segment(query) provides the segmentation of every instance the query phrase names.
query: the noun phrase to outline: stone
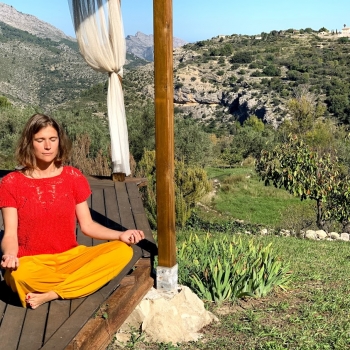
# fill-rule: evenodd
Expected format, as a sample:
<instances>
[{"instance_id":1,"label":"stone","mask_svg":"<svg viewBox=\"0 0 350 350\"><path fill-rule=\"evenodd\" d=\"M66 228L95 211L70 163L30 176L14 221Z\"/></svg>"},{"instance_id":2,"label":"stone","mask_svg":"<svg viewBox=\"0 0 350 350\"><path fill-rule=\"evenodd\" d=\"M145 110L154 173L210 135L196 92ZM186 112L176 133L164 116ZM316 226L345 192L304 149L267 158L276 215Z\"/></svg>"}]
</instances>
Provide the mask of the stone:
<instances>
[{"instance_id":1,"label":"stone","mask_svg":"<svg viewBox=\"0 0 350 350\"><path fill-rule=\"evenodd\" d=\"M132 328L140 329L140 324L147 340L155 342L163 342L167 343L172 342L173 344L191 341L196 341L202 336L199 332L203 327L214 321L218 321L217 317L205 309L203 301L187 287L183 286L175 292L167 292L159 291L153 288L135 309L122 326L116 335L116 339L127 339L125 333L129 332Z\"/></svg>"},{"instance_id":2,"label":"stone","mask_svg":"<svg viewBox=\"0 0 350 350\"><path fill-rule=\"evenodd\" d=\"M318 230L316 231L315 232L315 233L317 237L317 238L322 240L326 238L327 237L328 237L327 233L323 230Z\"/></svg>"},{"instance_id":3,"label":"stone","mask_svg":"<svg viewBox=\"0 0 350 350\"><path fill-rule=\"evenodd\" d=\"M263 229L261 229L260 234L265 236L266 235L268 234L268 230L265 228Z\"/></svg>"},{"instance_id":4,"label":"stone","mask_svg":"<svg viewBox=\"0 0 350 350\"><path fill-rule=\"evenodd\" d=\"M280 231L280 235L284 237L289 237L290 235L290 230L283 229Z\"/></svg>"},{"instance_id":5,"label":"stone","mask_svg":"<svg viewBox=\"0 0 350 350\"><path fill-rule=\"evenodd\" d=\"M335 232L330 232L329 235L329 237L333 239L334 240L340 239L340 237L339 233Z\"/></svg>"},{"instance_id":6,"label":"stone","mask_svg":"<svg viewBox=\"0 0 350 350\"><path fill-rule=\"evenodd\" d=\"M344 232L340 234L340 239L344 241L348 241L350 240L350 236L349 233L346 233Z\"/></svg>"},{"instance_id":7,"label":"stone","mask_svg":"<svg viewBox=\"0 0 350 350\"><path fill-rule=\"evenodd\" d=\"M317 239L316 232L313 230L307 230L305 234L305 238L311 240L315 240Z\"/></svg>"}]
</instances>

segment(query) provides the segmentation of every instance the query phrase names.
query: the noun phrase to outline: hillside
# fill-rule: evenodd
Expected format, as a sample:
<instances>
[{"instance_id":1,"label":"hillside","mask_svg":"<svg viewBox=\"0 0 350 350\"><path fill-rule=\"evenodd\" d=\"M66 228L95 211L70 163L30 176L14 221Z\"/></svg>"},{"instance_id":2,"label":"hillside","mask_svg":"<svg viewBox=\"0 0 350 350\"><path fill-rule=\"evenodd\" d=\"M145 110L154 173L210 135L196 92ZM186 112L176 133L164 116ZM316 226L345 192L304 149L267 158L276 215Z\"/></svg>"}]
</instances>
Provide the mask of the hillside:
<instances>
[{"instance_id":1,"label":"hillside","mask_svg":"<svg viewBox=\"0 0 350 350\"><path fill-rule=\"evenodd\" d=\"M69 98L78 96L81 91L92 85L105 80L105 77L89 68L79 54L76 42L66 39L62 39L59 41L54 41L48 38L44 39L38 37L25 31L19 30L0 21L0 93L8 98L13 102L17 104L25 104L41 106L45 108L49 109L54 105L62 102Z\"/></svg>"},{"instance_id":2,"label":"hillside","mask_svg":"<svg viewBox=\"0 0 350 350\"><path fill-rule=\"evenodd\" d=\"M88 66L81 56L75 39L68 37L61 31L49 24L33 16L21 13L11 6L0 3L0 94L6 97L16 105L26 105L39 106L47 112L72 99L79 97L82 92L99 83L104 83L107 79L107 75L96 72ZM127 53L126 69L143 65L147 62L131 53Z\"/></svg>"},{"instance_id":3,"label":"hillside","mask_svg":"<svg viewBox=\"0 0 350 350\"><path fill-rule=\"evenodd\" d=\"M245 120L248 116L254 114L267 122L277 125L283 118L288 117L286 102L296 94L300 88L312 94L316 103L326 103L328 115L333 115L347 124L350 120L349 98L350 94L350 42L348 38L330 34L322 34L312 31L297 34L291 30L286 32L273 32L259 36L249 36L233 35L189 44L175 50L175 93L174 100L184 113L208 121L212 118L224 122L231 119Z\"/></svg>"},{"instance_id":4,"label":"hillside","mask_svg":"<svg viewBox=\"0 0 350 350\"><path fill-rule=\"evenodd\" d=\"M185 118L193 118L204 124L207 131L234 130L228 126L238 120L242 122L252 115L256 115L263 121L276 127L285 119L290 117L288 104L291 99L304 94L314 104L325 110L324 116L335 117L341 123L348 124L350 120L350 45L349 38L330 33L326 34L310 30L299 33L290 30L283 32L274 31L258 36L250 36L234 35L217 37L207 40L185 45L174 50L174 91L175 113ZM153 63L149 64L135 70L127 71L123 79L126 101L143 101L154 97L153 75Z\"/></svg>"},{"instance_id":5,"label":"hillside","mask_svg":"<svg viewBox=\"0 0 350 350\"><path fill-rule=\"evenodd\" d=\"M314 104L327 107L325 116L333 116L343 123L350 123L350 39L324 30L317 31L307 28L303 30L273 31L254 36L232 34L185 45L182 40L174 38L174 91L175 112L185 118L193 118L205 125L207 131L232 130L228 125L244 121L251 115L255 115L265 122L277 127L285 118L289 118L288 101L299 94L307 94ZM13 103L20 105L36 105L49 111L62 106L66 108L87 106L99 114L105 114L105 88L106 76L96 72L86 65L79 53L76 42L57 29L33 16L20 13L10 6L0 3L0 95L4 95ZM153 59L152 36L138 32L135 36L129 35L126 39L128 53L123 82L127 108L136 108L135 101L143 103L154 98L153 75L153 62L146 62Z\"/></svg>"}]
</instances>

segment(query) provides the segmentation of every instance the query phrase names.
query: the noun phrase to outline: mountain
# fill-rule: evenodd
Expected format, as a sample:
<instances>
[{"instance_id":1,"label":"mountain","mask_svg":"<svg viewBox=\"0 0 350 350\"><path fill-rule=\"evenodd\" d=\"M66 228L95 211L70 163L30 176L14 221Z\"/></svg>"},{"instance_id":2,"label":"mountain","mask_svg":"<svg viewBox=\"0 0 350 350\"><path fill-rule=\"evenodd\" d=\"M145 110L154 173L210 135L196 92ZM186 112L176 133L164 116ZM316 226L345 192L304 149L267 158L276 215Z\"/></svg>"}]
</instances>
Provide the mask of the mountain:
<instances>
[{"instance_id":1,"label":"mountain","mask_svg":"<svg viewBox=\"0 0 350 350\"><path fill-rule=\"evenodd\" d=\"M74 39L66 35L61 31L48 23L44 22L40 20L34 16L17 11L14 7L0 2L0 21L14 28L24 31L26 31L31 34L44 39L48 38L54 41L59 41L63 39L70 40L74 40Z\"/></svg>"},{"instance_id":2,"label":"mountain","mask_svg":"<svg viewBox=\"0 0 350 350\"><path fill-rule=\"evenodd\" d=\"M229 130L236 121L243 122L253 114L274 127L278 127L282 121L298 113L290 104L293 99L304 98L315 111L310 110L314 118L321 116L333 118L341 123L350 124L350 36L325 31L319 32L308 28L304 30L271 31L258 36L236 35L219 36L206 40L184 45L174 50L174 93L175 113L184 118L192 118L204 124L208 131L219 130ZM131 101L147 97L151 99L154 95L153 82L150 78L154 66L150 64L126 75L124 81L126 88L125 97L132 96Z\"/></svg>"},{"instance_id":3,"label":"mountain","mask_svg":"<svg viewBox=\"0 0 350 350\"><path fill-rule=\"evenodd\" d=\"M20 105L32 105L41 107L48 111L69 100L78 97L82 92L99 83L104 83L107 79L107 75L95 71L86 64L79 51L76 40L66 35L61 31L49 24L40 20L34 16L21 13L11 6L0 3L0 95L6 96L12 103ZM143 65L148 62L128 52L127 56L126 69Z\"/></svg>"},{"instance_id":4,"label":"mountain","mask_svg":"<svg viewBox=\"0 0 350 350\"><path fill-rule=\"evenodd\" d=\"M88 90L95 85L100 83L104 84L107 79L107 75L95 71L87 65L80 54L76 40L66 35L62 31L47 23L40 20L34 16L22 13L9 5L0 3L0 95L6 96L12 103L20 105L31 105L38 106L46 110L50 110L80 96L82 92ZM139 32L134 36L128 36L126 40L128 49L125 68L126 71L146 64L153 59L153 36ZM178 47L184 44L182 40L174 38L174 46Z\"/></svg>"},{"instance_id":5,"label":"mountain","mask_svg":"<svg viewBox=\"0 0 350 350\"><path fill-rule=\"evenodd\" d=\"M135 36L129 34L126 38L126 43L127 51L134 54L136 56L144 59L148 61L153 61L154 57L153 58L154 52L153 45L154 39L153 35L147 35L138 31ZM173 44L174 48L180 47L186 44L187 42L181 39L173 37Z\"/></svg>"}]
</instances>

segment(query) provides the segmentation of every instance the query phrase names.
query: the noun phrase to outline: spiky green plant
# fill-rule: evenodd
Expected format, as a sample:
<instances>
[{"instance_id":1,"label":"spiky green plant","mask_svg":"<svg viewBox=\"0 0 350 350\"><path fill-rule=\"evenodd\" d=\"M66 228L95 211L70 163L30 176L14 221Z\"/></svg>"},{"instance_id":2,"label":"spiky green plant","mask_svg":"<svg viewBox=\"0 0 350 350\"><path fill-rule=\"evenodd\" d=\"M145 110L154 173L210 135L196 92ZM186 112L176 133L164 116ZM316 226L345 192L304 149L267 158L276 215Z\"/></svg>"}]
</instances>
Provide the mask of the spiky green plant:
<instances>
[{"instance_id":1,"label":"spiky green plant","mask_svg":"<svg viewBox=\"0 0 350 350\"><path fill-rule=\"evenodd\" d=\"M251 241L245 243L239 238L233 236L223 235L213 237L209 234L203 237L192 234L178 247L179 280L181 284L187 285L195 291L202 299L219 303L226 300L232 300L246 296L256 297L260 297L264 296L277 286L284 289L288 283L290 278L289 269L289 264L281 261L273 252L270 244L264 247L260 245L256 245Z\"/></svg>"}]
</instances>

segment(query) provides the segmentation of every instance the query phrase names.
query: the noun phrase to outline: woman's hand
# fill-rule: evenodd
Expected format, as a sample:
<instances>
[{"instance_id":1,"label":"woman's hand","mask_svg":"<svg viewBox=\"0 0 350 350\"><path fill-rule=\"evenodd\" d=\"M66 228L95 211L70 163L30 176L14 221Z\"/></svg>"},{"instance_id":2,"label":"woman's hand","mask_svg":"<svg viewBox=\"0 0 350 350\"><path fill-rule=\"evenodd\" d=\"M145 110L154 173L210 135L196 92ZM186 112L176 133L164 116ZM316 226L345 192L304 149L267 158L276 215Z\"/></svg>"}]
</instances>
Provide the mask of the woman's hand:
<instances>
[{"instance_id":1,"label":"woman's hand","mask_svg":"<svg viewBox=\"0 0 350 350\"><path fill-rule=\"evenodd\" d=\"M135 230L128 230L120 233L119 240L127 244L135 244L145 238L144 232L140 230Z\"/></svg>"},{"instance_id":2,"label":"woman's hand","mask_svg":"<svg viewBox=\"0 0 350 350\"><path fill-rule=\"evenodd\" d=\"M5 254L2 256L1 263L1 267L5 269L9 269L11 271L17 270L17 269L19 266L19 260L16 256L7 254Z\"/></svg>"}]
</instances>

